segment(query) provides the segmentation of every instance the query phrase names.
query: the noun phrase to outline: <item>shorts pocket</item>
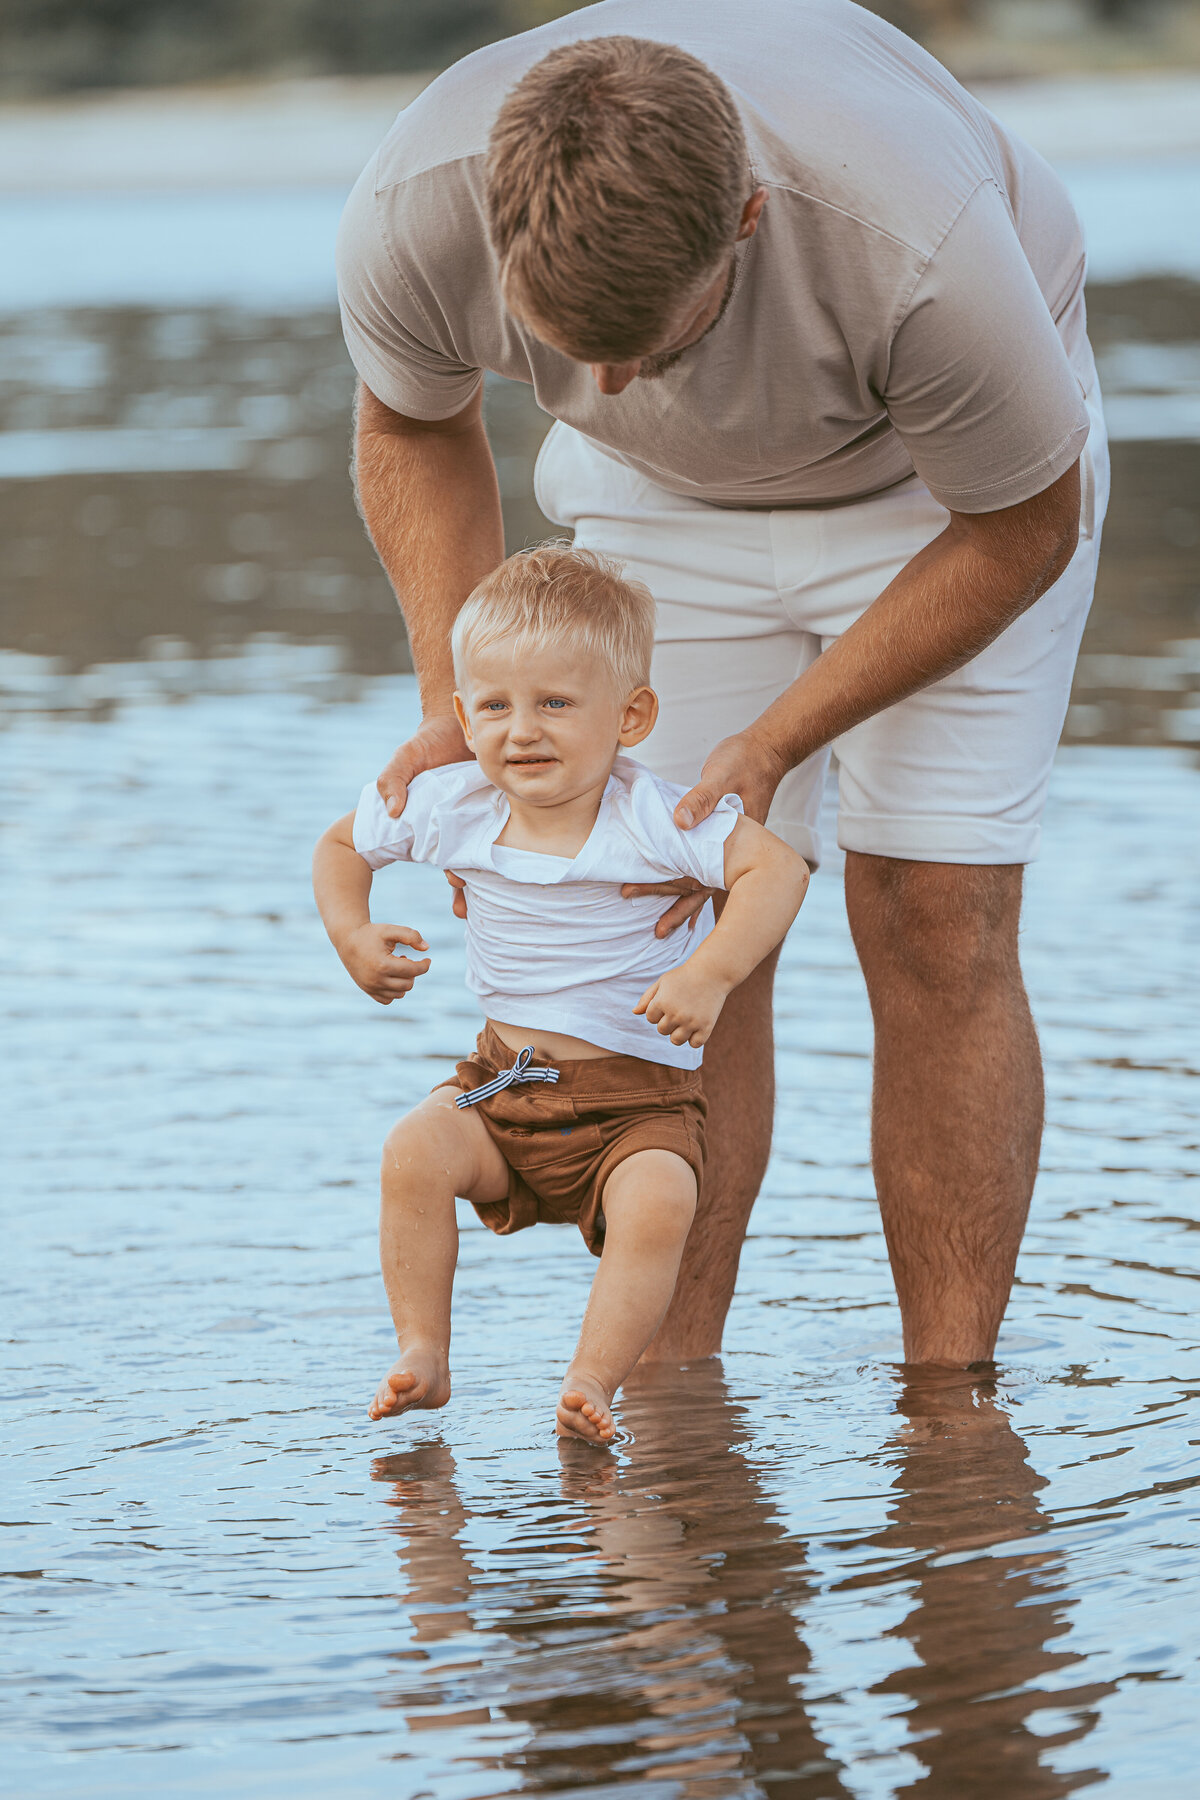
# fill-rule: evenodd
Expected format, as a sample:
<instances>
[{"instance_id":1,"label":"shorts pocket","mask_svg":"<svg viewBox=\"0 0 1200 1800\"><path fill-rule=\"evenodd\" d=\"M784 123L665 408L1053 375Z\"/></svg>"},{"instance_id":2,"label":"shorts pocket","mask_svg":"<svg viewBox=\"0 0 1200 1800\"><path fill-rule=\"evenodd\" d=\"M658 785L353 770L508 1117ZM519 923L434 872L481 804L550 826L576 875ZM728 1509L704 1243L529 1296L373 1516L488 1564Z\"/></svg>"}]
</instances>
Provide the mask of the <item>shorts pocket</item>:
<instances>
[{"instance_id":1,"label":"shorts pocket","mask_svg":"<svg viewBox=\"0 0 1200 1800\"><path fill-rule=\"evenodd\" d=\"M510 1165L524 1174L557 1164L566 1169L581 1163L588 1163L598 1157L603 1147L601 1127L593 1123L564 1122L528 1127L505 1125L496 1129L497 1142Z\"/></svg>"}]
</instances>

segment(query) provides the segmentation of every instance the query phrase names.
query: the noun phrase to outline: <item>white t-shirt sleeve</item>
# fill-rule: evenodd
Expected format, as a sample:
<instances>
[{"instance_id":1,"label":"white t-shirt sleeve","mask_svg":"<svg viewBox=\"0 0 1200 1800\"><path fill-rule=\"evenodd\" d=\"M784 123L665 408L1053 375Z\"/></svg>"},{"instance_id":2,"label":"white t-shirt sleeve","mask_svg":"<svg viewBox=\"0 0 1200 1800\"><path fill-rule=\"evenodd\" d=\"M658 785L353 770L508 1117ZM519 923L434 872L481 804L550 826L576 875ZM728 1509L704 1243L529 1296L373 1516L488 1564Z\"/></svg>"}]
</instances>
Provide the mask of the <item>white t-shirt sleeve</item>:
<instances>
[{"instance_id":1,"label":"white t-shirt sleeve","mask_svg":"<svg viewBox=\"0 0 1200 1800\"><path fill-rule=\"evenodd\" d=\"M685 788L674 788L651 775L643 775L634 785L634 806L651 860L666 871L669 878L684 876L698 880L704 886L719 889L725 888L724 851L726 842L743 810L740 798L734 793L723 797L708 817L686 832L676 825L672 813Z\"/></svg>"},{"instance_id":2,"label":"white t-shirt sleeve","mask_svg":"<svg viewBox=\"0 0 1200 1800\"><path fill-rule=\"evenodd\" d=\"M391 818L374 782L368 783L362 792L354 818L353 835L354 847L374 871L396 861L439 863L446 826L456 800L461 798L463 783L450 775L448 770L438 769L418 775L408 786L405 807L399 818Z\"/></svg>"}]
</instances>

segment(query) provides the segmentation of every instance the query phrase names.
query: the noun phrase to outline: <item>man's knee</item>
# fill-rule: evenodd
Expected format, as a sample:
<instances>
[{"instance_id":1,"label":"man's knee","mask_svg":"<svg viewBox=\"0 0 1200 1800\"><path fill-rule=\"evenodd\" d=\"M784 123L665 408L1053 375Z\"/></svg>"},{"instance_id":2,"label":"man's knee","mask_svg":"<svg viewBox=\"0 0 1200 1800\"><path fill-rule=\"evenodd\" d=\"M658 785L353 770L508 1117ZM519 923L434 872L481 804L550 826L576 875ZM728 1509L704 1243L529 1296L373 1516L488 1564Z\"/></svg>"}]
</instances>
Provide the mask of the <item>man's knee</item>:
<instances>
[{"instance_id":1,"label":"man's knee","mask_svg":"<svg viewBox=\"0 0 1200 1800\"><path fill-rule=\"evenodd\" d=\"M1023 870L1021 865L963 865L924 863L852 853L847 857L846 892L851 928L873 1003L890 991L903 991L961 1008L971 1008L987 989L1019 980L1018 937Z\"/></svg>"}]
</instances>

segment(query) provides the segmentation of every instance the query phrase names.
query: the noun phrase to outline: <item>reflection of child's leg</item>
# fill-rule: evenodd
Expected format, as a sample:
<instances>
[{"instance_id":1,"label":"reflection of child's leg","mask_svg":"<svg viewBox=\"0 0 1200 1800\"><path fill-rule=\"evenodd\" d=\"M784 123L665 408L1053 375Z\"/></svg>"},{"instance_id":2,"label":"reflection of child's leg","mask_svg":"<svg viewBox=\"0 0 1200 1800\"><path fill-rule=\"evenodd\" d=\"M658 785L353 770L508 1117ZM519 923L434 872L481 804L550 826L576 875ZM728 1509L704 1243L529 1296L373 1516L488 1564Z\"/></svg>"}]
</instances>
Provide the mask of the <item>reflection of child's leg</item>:
<instances>
[{"instance_id":1,"label":"reflection of child's leg","mask_svg":"<svg viewBox=\"0 0 1200 1800\"><path fill-rule=\"evenodd\" d=\"M579 1436L591 1441L607 1441L616 1431L609 1408L613 1396L655 1334L672 1297L683 1249L695 1209L698 1185L690 1165L672 1152L655 1149L635 1152L615 1169L604 1187L603 1208L606 1225L603 1253L593 1284L577 1349L564 1381L557 1414L558 1434Z\"/></svg>"},{"instance_id":2,"label":"reflection of child's leg","mask_svg":"<svg viewBox=\"0 0 1200 1800\"><path fill-rule=\"evenodd\" d=\"M411 1407L432 1408L443 1406L450 1397L449 1352L451 1297L458 1245L455 1196L489 1202L503 1199L508 1190L507 1166L475 1111L454 1107L455 1090L441 1088L395 1126L384 1147L381 1176L380 1254L382 1270L401 1356L382 1380L368 1411L375 1420Z\"/></svg>"}]
</instances>

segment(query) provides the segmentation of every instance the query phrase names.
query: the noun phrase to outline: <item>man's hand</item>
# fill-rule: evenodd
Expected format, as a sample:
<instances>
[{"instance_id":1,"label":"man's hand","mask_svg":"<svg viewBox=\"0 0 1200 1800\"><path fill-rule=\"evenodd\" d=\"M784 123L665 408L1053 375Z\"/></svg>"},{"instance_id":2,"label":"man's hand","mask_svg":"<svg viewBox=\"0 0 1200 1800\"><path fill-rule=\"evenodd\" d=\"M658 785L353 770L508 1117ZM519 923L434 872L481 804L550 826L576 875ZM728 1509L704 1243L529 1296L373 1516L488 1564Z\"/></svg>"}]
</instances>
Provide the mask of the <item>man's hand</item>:
<instances>
[{"instance_id":1,"label":"man's hand","mask_svg":"<svg viewBox=\"0 0 1200 1800\"><path fill-rule=\"evenodd\" d=\"M412 737L396 751L377 781L377 788L386 805L389 816L397 819L403 811L409 784L420 772L447 764L472 760L457 720L452 714L434 716L424 720Z\"/></svg>"},{"instance_id":2,"label":"man's hand","mask_svg":"<svg viewBox=\"0 0 1200 1800\"><path fill-rule=\"evenodd\" d=\"M668 972L646 990L633 1010L635 1014L641 1014L674 1044L699 1048L707 1042L729 992L724 984L691 971L686 964Z\"/></svg>"},{"instance_id":3,"label":"man's hand","mask_svg":"<svg viewBox=\"0 0 1200 1800\"><path fill-rule=\"evenodd\" d=\"M720 741L705 762L699 783L680 799L673 816L677 825L686 830L710 815L724 794L737 793L748 816L763 824L776 790L786 768L766 742L750 729ZM685 877L673 882L622 886L622 895L627 898L650 894L675 894L681 896L659 919L654 934L663 939L685 922L693 930L696 918L714 892Z\"/></svg>"},{"instance_id":4,"label":"man's hand","mask_svg":"<svg viewBox=\"0 0 1200 1800\"><path fill-rule=\"evenodd\" d=\"M419 933L412 929L389 924L368 923L358 927L335 945L341 960L352 978L361 989L382 1005L387 1005L410 991L418 977L430 968L430 959L427 955L421 963L393 955L394 945L402 944L424 952L429 948Z\"/></svg>"},{"instance_id":5,"label":"man's hand","mask_svg":"<svg viewBox=\"0 0 1200 1800\"><path fill-rule=\"evenodd\" d=\"M734 793L741 798L746 815L764 825L777 788L788 768L763 735L751 728L720 741L704 762L700 781L681 798L674 811L675 824L686 830L708 817L725 794Z\"/></svg>"},{"instance_id":6,"label":"man's hand","mask_svg":"<svg viewBox=\"0 0 1200 1800\"><path fill-rule=\"evenodd\" d=\"M629 898L650 895L677 895L681 897L657 920L654 935L663 940L686 921L689 931L694 929L696 920L708 900L713 897L715 890L703 887L693 878L681 877L673 880L650 884L624 884L621 889L622 897Z\"/></svg>"}]
</instances>

